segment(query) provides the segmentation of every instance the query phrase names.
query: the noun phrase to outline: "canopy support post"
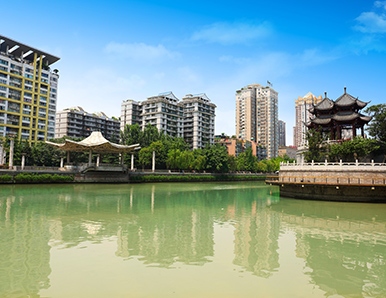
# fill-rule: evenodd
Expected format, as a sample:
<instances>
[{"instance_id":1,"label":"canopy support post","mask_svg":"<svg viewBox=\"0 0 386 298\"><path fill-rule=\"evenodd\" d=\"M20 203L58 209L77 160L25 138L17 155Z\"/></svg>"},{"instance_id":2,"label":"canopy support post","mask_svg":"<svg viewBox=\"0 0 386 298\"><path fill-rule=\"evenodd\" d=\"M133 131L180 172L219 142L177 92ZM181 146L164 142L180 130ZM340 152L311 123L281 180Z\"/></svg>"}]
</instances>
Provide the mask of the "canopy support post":
<instances>
[{"instance_id":1,"label":"canopy support post","mask_svg":"<svg viewBox=\"0 0 386 298\"><path fill-rule=\"evenodd\" d=\"M91 166L92 160L92 152L90 149L89 153L88 166Z\"/></svg>"},{"instance_id":2,"label":"canopy support post","mask_svg":"<svg viewBox=\"0 0 386 298\"><path fill-rule=\"evenodd\" d=\"M131 154L131 171L135 170L134 169L134 154Z\"/></svg>"},{"instance_id":3,"label":"canopy support post","mask_svg":"<svg viewBox=\"0 0 386 298\"><path fill-rule=\"evenodd\" d=\"M153 151L152 160L152 172L155 172L155 151Z\"/></svg>"}]
</instances>

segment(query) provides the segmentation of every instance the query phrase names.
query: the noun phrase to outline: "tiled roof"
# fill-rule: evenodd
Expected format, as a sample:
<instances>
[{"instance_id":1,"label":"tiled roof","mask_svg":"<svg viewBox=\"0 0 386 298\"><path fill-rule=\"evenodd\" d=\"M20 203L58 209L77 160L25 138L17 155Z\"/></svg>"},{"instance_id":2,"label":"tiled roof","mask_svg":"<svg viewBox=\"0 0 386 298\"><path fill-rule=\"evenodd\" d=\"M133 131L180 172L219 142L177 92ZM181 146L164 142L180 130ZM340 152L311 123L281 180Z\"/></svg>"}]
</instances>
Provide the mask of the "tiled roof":
<instances>
[{"instance_id":1,"label":"tiled roof","mask_svg":"<svg viewBox=\"0 0 386 298\"><path fill-rule=\"evenodd\" d=\"M363 108L369 103L367 103L363 102L347 93L344 93L343 95L338 98L335 102L335 105L340 107L344 107L351 106L357 104L358 107L362 109Z\"/></svg>"}]
</instances>

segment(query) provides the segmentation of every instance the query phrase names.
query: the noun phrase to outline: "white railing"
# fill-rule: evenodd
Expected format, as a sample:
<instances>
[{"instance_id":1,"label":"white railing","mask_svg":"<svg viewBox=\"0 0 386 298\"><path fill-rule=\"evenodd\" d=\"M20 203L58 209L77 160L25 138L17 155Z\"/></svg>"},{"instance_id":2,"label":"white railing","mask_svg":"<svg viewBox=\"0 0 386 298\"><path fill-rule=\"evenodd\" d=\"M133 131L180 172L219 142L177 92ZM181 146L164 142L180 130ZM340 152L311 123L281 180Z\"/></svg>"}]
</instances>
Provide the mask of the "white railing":
<instances>
[{"instance_id":1,"label":"white railing","mask_svg":"<svg viewBox=\"0 0 386 298\"><path fill-rule=\"evenodd\" d=\"M346 168L352 169L356 168L361 169L366 169L370 170L375 168L380 169L386 170L386 163L376 163L372 160L370 163L364 162L360 162L357 160L354 162L344 162L341 160L338 162L328 162L326 159L325 162L316 162L312 161L311 163L294 163L296 162L291 163L287 162L288 163L282 162L280 164L280 168L283 169L313 169L311 168L319 169L323 168L327 169L331 169Z\"/></svg>"}]
</instances>

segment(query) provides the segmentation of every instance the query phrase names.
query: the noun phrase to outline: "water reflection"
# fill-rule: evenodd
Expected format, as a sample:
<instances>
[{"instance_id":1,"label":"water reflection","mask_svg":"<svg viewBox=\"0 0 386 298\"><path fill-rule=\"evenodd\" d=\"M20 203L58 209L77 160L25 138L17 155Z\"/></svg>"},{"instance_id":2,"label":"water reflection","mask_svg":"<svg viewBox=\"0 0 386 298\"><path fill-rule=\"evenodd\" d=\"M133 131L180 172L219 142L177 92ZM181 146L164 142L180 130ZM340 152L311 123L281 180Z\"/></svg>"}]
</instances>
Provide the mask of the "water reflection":
<instances>
[{"instance_id":1,"label":"water reflection","mask_svg":"<svg viewBox=\"0 0 386 298\"><path fill-rule=\"evenodd\" d=\"M274 274L280 272L280 248L280 236L287 230L295 231L296 239L295 256L304 260L304 272L293 272L294 275L304 274L328 296L336 294L346 297L386 297L386 210L385 205L335 203L279 199L277 189L254 183L216 184L199 184L109 185L11 186L2 188L0 196L0 296L17 297L29 295L39 295L39 291L50 287L50 248L68 249L85 246L89 243L98 244L110 239L116 241L115 257L124 260L139 259L144 265L165 268L173 268L177 262L189 265L201 266L213 262L215 255L215 227L228 222L234 229L233 260L226 260L261 278L272 278Z\"/></svg>"},{"instance_id":2,"label":"water reflection","mask_svg":"<svg viewBox=\"0 0 386 298\"><path fill-rule=\"evenodd\" d=\"M326 296L336 294L347 297L386 297L386 210L384 205L335 203L306 201L282 200L281 204L272 207L272 211L280 213L282 222L287 224L296 231L296 252L297 256L304 259L311 270L309 274L316 285L326 292Z\"/></svg>"}]
</instances>

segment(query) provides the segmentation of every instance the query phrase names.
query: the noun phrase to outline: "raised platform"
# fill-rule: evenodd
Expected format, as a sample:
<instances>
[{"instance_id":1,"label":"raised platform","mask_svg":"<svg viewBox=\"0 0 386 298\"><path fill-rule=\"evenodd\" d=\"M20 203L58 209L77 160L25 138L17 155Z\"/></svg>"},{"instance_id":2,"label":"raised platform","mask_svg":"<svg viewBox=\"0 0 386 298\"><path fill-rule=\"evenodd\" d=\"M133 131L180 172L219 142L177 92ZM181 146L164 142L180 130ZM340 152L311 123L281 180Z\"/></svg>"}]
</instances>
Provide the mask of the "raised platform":
<instances>
[{"instance_id":1,"label":"raised platform","mask_svg":"<svg viewBox=\"0 0 386 298\"><path fill-rule=\"evenodd\" d=\"M357 162L353 163L326 163L294 164L282 164L278 176L271 176L267 177L266 183L280 186L280 196L301 199L353 202L386 202L386 164L366 163L361 163Z\"/></svg>"}]
</instances>

